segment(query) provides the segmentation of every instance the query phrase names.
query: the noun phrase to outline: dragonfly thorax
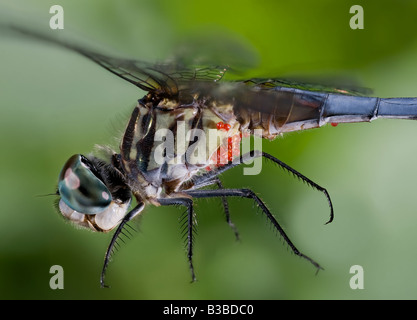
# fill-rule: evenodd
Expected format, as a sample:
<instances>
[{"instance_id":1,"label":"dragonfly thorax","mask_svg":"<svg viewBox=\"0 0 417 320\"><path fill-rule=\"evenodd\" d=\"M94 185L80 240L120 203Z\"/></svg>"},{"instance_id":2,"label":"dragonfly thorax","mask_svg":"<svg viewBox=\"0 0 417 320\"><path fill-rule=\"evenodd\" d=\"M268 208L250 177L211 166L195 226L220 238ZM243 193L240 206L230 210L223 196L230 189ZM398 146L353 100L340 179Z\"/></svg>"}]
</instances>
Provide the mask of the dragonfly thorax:
<instances>
[{"instance_id":1,"label":"dragonfly thorax","mask_svg":"<svg viewBox=\"0 0 417 320\"><path fill-rule=\"evenodd\" d=\"M240 125L233 116L231 105L220 105L204 99L194 99L192 103L181 103L180 101L165 99L157 101L148 95L135 107L132 113L120 146L120 163L127 182L133 193L143 201L148 201L177 192L181 185L200 172L206 170L216 162L215 157L221 147L230 142L229 138L240 134ZM227 124L219 129L219 123L225 123L227 118ZM228 159L223 160L224 164L228 163Z\"/></svg>"}]
</instances>

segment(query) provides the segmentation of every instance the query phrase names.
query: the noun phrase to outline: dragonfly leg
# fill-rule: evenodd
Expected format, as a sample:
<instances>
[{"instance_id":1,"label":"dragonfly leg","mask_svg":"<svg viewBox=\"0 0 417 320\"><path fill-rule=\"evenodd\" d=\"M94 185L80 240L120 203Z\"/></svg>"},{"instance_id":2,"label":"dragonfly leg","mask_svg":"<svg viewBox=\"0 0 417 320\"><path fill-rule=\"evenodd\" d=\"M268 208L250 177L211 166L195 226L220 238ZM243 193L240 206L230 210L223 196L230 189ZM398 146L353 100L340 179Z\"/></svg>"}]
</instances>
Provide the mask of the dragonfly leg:
<instances>
[{"instance_id":1,"label":"dragonfly leg","mask_svg":"<svg viewBox=\"0 0 417 320\"><path fill-rule=\"evenodd\" d=\"M191 272L192 282L196 281L196 278L192 261L193 249L193 242L194 224L193 201L188 198L162 198L157 201L162 205L181 205L187 207L187 214L188 218L187 225L187 254L189 266Z\"/></svg>"},{"instance_id":2,"label":"dragonfly leg","mask_svg":"<svg viewBox=\"0 0 417 320\"><path fill-rule=\"evenodd\" d=\"M101 288L108 287L110 287L105 284L105 276L106 270L112 254L113 254L114 247L116 243L118 238L122 232L123 229L127 222L128 222L143 210L144 204L145 203L139 203L136 207L129 212L122 220L118 227L113 235L105 255L104 263L103 266L100 279Z\"/></svg>"},{"instance_id":3,"label":"dragonfly leg","mask_svg":"<svg viewBox=\"0 0 417 320\"><path fill-rule=\"evenodd\" d=\"M321 192L326 196L330 209L330 217L329 219L325 224L331 223L333 221L334 217L334 211L332 202L329 194L327 190L314 182L299 172L292 168L286 164L268 153L262 152L262 156L265 158L270 160L277 164L282 168L293 174L295 176L312 187Z\"/></svg>"},{"instance_id":4,"label":"dragonfly leg","mask_svg":"<svg viewBox=\"0 0 417 320\"><path fill-rule=\"evenodd\" d=\"M295 176L315 189L321 192L325 195L329 205L330 211L330 217L326 224L332 222L334 218L334 211L332 202L329 194L327 190L314 182L299 172L275 157L267 153L256 150L253 150L241 156L240 157L239 161L234 161L227 164L198 177L194 179L194 187L191 189L198 189L203 186L209 181L213 179L226 171L235 167L243 163L248 163L248 160L259 157L263 157L273 162L294 175Z\"/></svg>"},{"instance_id":5,"label":"dragonfly leg","mask_svg":"<svg viewBox=\"0 0 417 320\"><path fill-rule=\"evenodd\" d=\"M220 189L224 189L220 179L218 177L214 176L207 179L199 180L200 182L199 183L194 185L189 189L184 189L187 190L194 190L209 186L216 184L219 190ZM240 239L238 231L231 219L228 203L226 197L221 197L222 202L226 219L226 221L230 227L231 227L235 234L236 240L240 242Z\"/></svg>"},{"instance_id":6,"label":"dragonfly leg","mask_svg":"<svg viewBox=\"0 0 417 320\"><path fill-rule=\"evenodd\" d=\"M232 221L231 220L228 202L226 197L222 195L221 199L223 204L226 220L226 221L230 227L231 227L235 234L236 240L239 241L240 241L240 239L238 231L236 227ZM216 183L218 187L219 190L223 190L224 188L220 180L221 179L216 178Z\"/></svg>"},{"instance_id":7,"label":"dragonfly leg","mask_svg":"<svg viewBox=\"0 0 417 320\"><path fill-rule=\"evenodd\" d=\"M223 197L243 197L251 199L255 201L262 211L272 223L275 228L279 233L291 249L293 253L305 259L315 266L317 270L323 269L316 261L300 252L295 246L284 231L275 218L263 202L252 190L248 189L220 189L218 190L198 190L186 191L186 193L195 198Z\"/></svg>"}]
</instances>

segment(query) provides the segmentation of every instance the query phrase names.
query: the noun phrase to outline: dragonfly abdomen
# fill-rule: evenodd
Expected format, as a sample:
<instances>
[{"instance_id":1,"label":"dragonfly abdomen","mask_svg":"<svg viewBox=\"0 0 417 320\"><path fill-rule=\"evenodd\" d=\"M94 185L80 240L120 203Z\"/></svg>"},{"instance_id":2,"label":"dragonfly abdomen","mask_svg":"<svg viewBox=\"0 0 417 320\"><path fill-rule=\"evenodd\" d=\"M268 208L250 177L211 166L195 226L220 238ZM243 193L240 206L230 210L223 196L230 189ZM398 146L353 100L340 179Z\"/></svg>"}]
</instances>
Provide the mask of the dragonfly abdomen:
<instances>
[{"instance_id":1,"label":"dragonfly abdomen","mask_svg":"<svg viewBox=\"0 0 417 320\"><path fill-rule=\"evenodd\" d=\"M417 98L384 98L366 97L346 96L329 94L329 95L323 108L322 120L328 122L355 122L370 121L379 118L410 119L417 119Z\"/></svg>"},{"instance_id":2,"label":"dragonfly abdomen","mask_svg":"<svg viewBox=\"0 0 417 320\"><path fill-rule=\"evenodd\" d=\"M379 118L417 119L417 98L385 98L367 97L309 91L291 88L278 87L271 90L255 90L247 92L240 99L236 100L234 107L234 113L241 126L242 130L248 130L253 134L256 129L261 129L262 138L273 140L278 134L320 127L327 123L366 122Z\"/></svg>"}]
</instances>

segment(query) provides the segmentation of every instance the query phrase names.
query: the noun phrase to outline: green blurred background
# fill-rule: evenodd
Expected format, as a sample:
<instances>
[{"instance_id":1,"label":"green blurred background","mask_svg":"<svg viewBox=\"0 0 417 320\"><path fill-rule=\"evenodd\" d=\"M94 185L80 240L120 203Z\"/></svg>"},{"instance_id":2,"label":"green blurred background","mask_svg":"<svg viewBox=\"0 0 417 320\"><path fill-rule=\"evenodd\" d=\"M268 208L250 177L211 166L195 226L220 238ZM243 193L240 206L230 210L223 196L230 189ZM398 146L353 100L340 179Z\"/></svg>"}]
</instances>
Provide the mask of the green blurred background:
<instances>
[{"instance_id":1,"label":"green blurred background","mask_svg":"<svg viewBox=\"0 0 417 320\"><path fill-rule=\"evenodd\" d=\"M265 142L263 148L329 190L335 209L335 221L325 226L329 212L324 196L271 165L264 163L261 175L252 177L242 175L242 168L223 174L224 184L229 187L251 187L264 199L297 247L326 268L316 275L314 267L291 253L248 199L230 200L232 218L239 230L242 241L238 243L225 221L219 200L197 201L198 233L194 249L194 263L198 281L192 285L178 220L182 209L148 207L140 223L140 230L116 255L108 270L107 279L112 289L100 289L99 278L105 251L111 236L75 229L61 219L53 207L54 197L41 195L53 193L61 166L73 153L89 153L95 144L117 144L115 139L136 102L144 93L77 54L21 38L2 35L0 41L0 131L1 151L0 164L0 298L7 299L404 299L417 299L417 204L415 200L417 183L417 124L413 121L379 120L372 123L348 124L289 134L272 142ZM233 56L245 51L254 68L247 76L336 75L354 77L380 97L417 96L417 1L243 1L98 1L0 0L1 18L16 19L17 24L30 25L32 20L40 23L39 28L48 32L49 8L55 4L63 5L65 14L65 30L61 34L77 35L80 41L149 61L166 58L183 39L199 39L211 56ZM358 3L364 7L364 30L351 30L349 7ZM64 267L64 290L51 290L49 268L57 264ZM364 267L364 290L352 290L349 285L351 265ZM248 50L232 50L240 45Z\"/></svg>"}]
</instances>

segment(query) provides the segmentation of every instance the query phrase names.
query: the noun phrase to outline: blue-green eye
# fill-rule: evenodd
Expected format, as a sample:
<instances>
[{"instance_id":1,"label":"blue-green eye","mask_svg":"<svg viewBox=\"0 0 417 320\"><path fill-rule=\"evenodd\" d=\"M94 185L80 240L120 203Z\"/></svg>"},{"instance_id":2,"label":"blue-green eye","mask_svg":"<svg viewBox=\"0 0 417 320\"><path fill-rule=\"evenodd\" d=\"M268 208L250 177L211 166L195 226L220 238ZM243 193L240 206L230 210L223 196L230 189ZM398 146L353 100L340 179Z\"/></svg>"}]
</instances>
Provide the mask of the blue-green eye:
<instances>
[{"instance_id":1,"label":"blue-green eye","mask_svg":"<svg viewBox=\"0 0 417 320\"><path fill-rule=\"evenodd\" d=\"M111 194L105 185L91 170L90 164L89 160L80 154L75 154L64 165L59 176L58 189L62 201L64 201L67 206L78 212L86 214L96 214L106 209L110 204L112 200Z\"/></svg>"}]
</instances>

